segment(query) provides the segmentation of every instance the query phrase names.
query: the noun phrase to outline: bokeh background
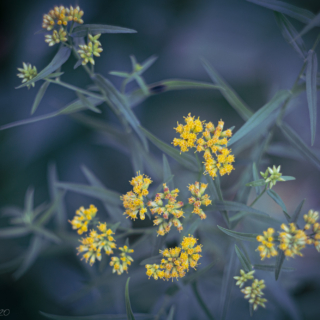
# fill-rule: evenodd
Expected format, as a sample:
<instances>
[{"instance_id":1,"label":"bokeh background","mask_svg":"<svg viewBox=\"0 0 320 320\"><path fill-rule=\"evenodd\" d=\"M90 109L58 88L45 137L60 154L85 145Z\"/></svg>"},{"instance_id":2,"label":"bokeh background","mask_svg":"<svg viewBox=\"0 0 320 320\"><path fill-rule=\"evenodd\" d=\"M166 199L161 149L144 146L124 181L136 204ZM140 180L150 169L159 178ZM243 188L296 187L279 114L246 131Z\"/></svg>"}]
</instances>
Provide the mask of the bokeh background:
<instances>
[{"instance_id":1,"label":"bokeh background","mask_svg":"<svg viewBox=\"0 0 320 320\"><path fill-rule=\"evenodd\" d=\"M39 71L46 66L57 50L45 44L43 34L33 34L41 28L42 15L55 5L79 4L84 11L84 23L98 23L122 26L138 30L137 34L102 35L101 40L104 51L96 61L96 70L120 86L120 79L107 74L112 70L131 71L129 55L135 55L140 63L152 55L158 56L158 61L143 75L147 83L173 78L211 81L201 64L200 57L205 57L253 110L259 109L280 89L290 89L303 63L299 56L284 40L271 11L242 0L197 1L193 0L132 1L126 0L109 1L103 0L80 1L76 3L33 0L23 1L16 0L0 2L0 68L1 125L30 117L30 111L37 89L13 89L20 84L16 74L23 61L36 65ZM49 200L48 179L48 164L55 163L61 181L87 183L80 168L84 164L94 172L108 188L125 194L130 188L128 182L134 174L129 155L117 146L111 146L107 138L67 116L63 116L11 129L0 132L1 167L0 206L10 205L23 206L25 192L31 184L35 189L35 205ZM112 276L80 297L74 296L99 270L81 263L71 247L56 255L43 253L21 279L15 281L10 271L2 270L0 277L0 309L10 309L9 319L44 319L38 311L64 315L83 315L125 312L124 289L127 276ZM175 135L173 128L188 112L214 123L223 118L227 127L236 126L236 131L244 122L217 90L188 90L163 93L151 97L133 110L144 127L169 144ZM279 281L275 282L272 274L257 272L257 276L265 279L268 286L266 297L269 301L266 310L259 310L253 318L269 319L319 319L320 279L320 255L313 248L305 250L305 256L284 262L297 270L290 273L283 273ZM165 315L171 305L175 305L175 319L206 319L188 286L181 288L180 292L170 299L164 295L171 283L148 280L139 261L152 255L150 243L143 243L135 251L130 284L131 301L134 312L147 312L156 314L162 306ZM259 169L264 170L267 165L282 165L282 174L296 176L296 181L278 184L275 188L291 213L302 199L306 198L305 211L310 208L319 209L319 170L299 157L286 158L268 153ZM199 281L199 290L214 316L218 319L223 269L231 254L227 253L228 240L213 226L224 223L216 214L207 220L212 224L212 232L199 235L204 248L202 266L206 265L218 256L220 260L204 281ZM310 126L305 94L301 94L294 102L292 110L285 119L299 134L304 141L310 145ZM76 98L72 91L51 85L36 113L40 115L60 109ZM26 237L17 240L0 239L0 265L13 259L27 248L30 239ZM73 193L67 193L65 203L69 220L79 206L93 203L99 208L101 220L108 217L100 201ZM249 319L248 305L238 289L234 286L227 318ZM64 66L64 81L84 87L91 81L81 68L73 70L75 61L72 57ZM195 178L181 169L174 160L169 159L175 178L175 185L182 189ZM223 190L229 190L247 164L245 152L236 163L236 172L222 180ZM255 206L282 220L280 209L266 196ZM320 10L319 1L298 0L289 2L316 13ZM304 37L307 48L311 47L319 29L315 28ZM108 108L104 107L100 119L116 124L116 120ZM248 221L248 232L260 233L266 225ZM288 143L277 130L274 140L280 148ZM253 247L248 246L252 260L258 263L259 258ZM162 153L151 145L151 150L161 163ZM177 233L167 239L167 245L176 244ZM8 226L8 219L0 216L0 227ZM289 19L299 31L304 24ZM154 178L156 185L162 181L160 174ZM319 134L314 149L320 148ZM141 226L150 226L147 222Z\"/></svg>"}]
</instances>

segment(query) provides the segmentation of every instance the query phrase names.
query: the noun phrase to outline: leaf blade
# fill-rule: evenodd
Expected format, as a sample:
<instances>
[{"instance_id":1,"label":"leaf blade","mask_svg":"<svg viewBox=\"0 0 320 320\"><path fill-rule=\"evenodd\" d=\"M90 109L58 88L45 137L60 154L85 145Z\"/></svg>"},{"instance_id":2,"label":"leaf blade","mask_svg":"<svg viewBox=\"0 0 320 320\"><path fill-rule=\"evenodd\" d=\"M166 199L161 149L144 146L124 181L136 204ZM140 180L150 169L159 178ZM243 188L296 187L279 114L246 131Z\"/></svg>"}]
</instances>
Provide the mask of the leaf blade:
<instances>
[{"instance_id":1,"label":"leaf blade","mask_svg":"<svg viewBox=\"0 0 320 320\"><path fill-rule=\"evenodd\" d=\"M85 25L78 26L73 29L73 33L69 36L74 37L83 37L87 35L89 33L93 35L99 34L110 33L114 33L112 34L119 33L137 33L137 31L132 29L121 27L111 25L93 24L83 24Z\"/></svg>"},{"instance_id":2,"label":"leaf blade","mask_svg":"<svg viewBox=\"0 0 320 320\"><path fill-rule=\"evenodd\" d=\"M243 268L246 271L244 272L248 272L252 271L252 265L250 261L246 256L235 243L235 251Z\"/></svg>"},{"instance_id":3,"label":"leaf blade","mask_svg":"<svg viewBox=\"0 0 320 320\"><path fill-rule=\"evenodd\" d=\"M125 301L127 317L128 320L135 320L135 318L133 314L130 301L129 292L129 283L130 277L129 277L126 283L125 292Z\"/></svg>"},{"instance_id":4,"label":"leaf blade","mask_svg":"<svg viewBox=\"0 0 320 320\"><path fill-rule=\"evenodd\" d=\"M35 98L31 111L31 115L35 112L39 105L50 83L51 82L45 81L40 88Z\"/></svg>"},{"instance_id":5,"label":"leaf blade","mask_svg":"<svg viewBox=\"0 0 320 320\"><path fill-rule=\"evenodd\" d=\"M253 242L257 242L256 237L259 235L257 234L245 233L233 231L228 229L226 229L218 225L217 226L221 231L230 236L236 239L240 240Z\"/></svg>"}]
</instances>

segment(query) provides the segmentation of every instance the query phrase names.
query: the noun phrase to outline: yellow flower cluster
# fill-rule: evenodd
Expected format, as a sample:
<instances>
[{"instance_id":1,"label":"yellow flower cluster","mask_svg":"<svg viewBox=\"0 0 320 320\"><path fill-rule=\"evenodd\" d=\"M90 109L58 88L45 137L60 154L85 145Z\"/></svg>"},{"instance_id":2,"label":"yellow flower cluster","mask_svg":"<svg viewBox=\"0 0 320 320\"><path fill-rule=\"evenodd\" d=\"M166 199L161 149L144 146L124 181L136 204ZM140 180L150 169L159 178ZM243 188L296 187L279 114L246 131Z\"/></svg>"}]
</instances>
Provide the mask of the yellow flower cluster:
<instances>
[{"instance_id":1,"label":"yellow flower cluster","mask_svg":"<svg viewBox=\"0 0 320 320\"><path fill-rule=\"evenodd\" d=\"M145 213L147 212L147 208L144 207L144 197L149 194L148 188L152 181L150 178L142 174L142 176L139 171L136 176L129 182L133 187L133 191L130 191L125 194L119 198L123 201L123 205L126 210L124 214L134 220L137 218L137 214L139 213L140 219L143 220L145 219Z\"/></svg>"},{"instance_id":2,"label":"yellow flower cluster","mask_svg":"<svg viewBox=\"0 0 320 320\"><path fill-rule=\"evenodd\" d=\"M162 254L163 258L160 265L156 264L151 265L150 263L146 265L147 272L146 273L150 279L151 276L156 280L160 278L166 280L176 278L176 279L184 277L186 273L189 269L189 266L195 269L201 256L199 253L201 252L201 245L197 245L195 248L197 241L194 237L189 235L190 236L184 238L181 244L181 249L180 247L170 248L159 252Z\"/></svg>"},{"instance_id":3,"label":"yellow flower cluster","mask_svg":"<svg viewBox=\"0 0 320 320\"><path fill-rule=\"evenodd\" d=\"M174 138L173 145L180 147L181 152L185 152L189 151L189 148L196 148L196 152L204 152L203 156L205 160L204 164L205 166L205 174L209 174L214 179L217 175L217 171L222 176L226 174L230 174L234 168L232 164L235 161L230 149L227 148L228 138L232 137L232 132L230 129L223 131L224 122L219 120L217 128L211 122L205 123L206 122L199 119L194 120L190 113L185 118L186 125L177 123L176 132L180 134L180 138ZM199 133L203 133L201 137L197 137Z\"/></svg>"},{"instance_id":4,"label":"yellow flower cluster","mask_svg":"<svg viewBox=\"0 0 320 320\"><path fill-rule=\"evenodd\" d=\"M117 272L118 275L121 275L124 271L128 272L128 265L131 265L132 260L133 261L132 257L127 254L132 253L135 251L133 249L129 249L128 246L125 245L124 247L119 247L119 250L123 252L121 253L120 254L120 258L115 256L111 257L110 267L111 266L113 266L113 273Z\"/></svg>"},{"instance_id":5,"label":"yellow flower cluster","mask_svg":"<svg viewBox=\"0 0 320 320\"><path fill-rule=\"evenodd\" d=\"M184 229L179 219L181 216L182 218L184 212L180 209L183 205L183 201L177 201L176 199L179 193L179 189L177 189L170 191L166 184L163 184L163 193L157 193L155 197L154 201L149 201L146 205L152 208L150 210L152 214L158 214L158 216L155 216L154 225L159 225L159 230L158 228L157 234L162 236L170 231L172 224L177 228L179 232ZM163 200L168 200L166 205Z\"/></svg>"},{"instance_id":6,"label":"yellow flower cluster","mask_svg":"<svg viewBox=\"0 0 320 320\"><path fill-rule=\"evenodd\" d=\"M31 80L32 79L37 76L37 68L29 63L27 64L23 62L23 68L17 68L20 73L16 75L20 78L22 78L22 83L24 83ZM36 83L32 82L29 86L28 84L28 90L30 87L30 85L34 87Z\"/></svg>"},{"instance_id":7,"label":"yellow flower cluster","mask_svg":"<svg viewBox=\"0 0 320 320\"><path fill-rule=\"evenodd\" d=\"M202 182L200 187L200 183L196 181L195 183L188 186L188 188L192 195L193 196L188 199L190 205L191 203L194 207L192 213L198 214L199 215L201 219L205 219L206 215L203 211L201 207L201 205L205 205L206 206L210 205L212 201L208 198L211 197L207 194L204 194L205 191L208 185L203 183Z\"/></svg>"},{"instance_id":8,"label":"yellow flower cluster","mask_svg":"<svg viewBox=\"0 0 320 320\"><path fill-rule=\"evenodd\" d=\"M46 38L45 42L46 42L50 45L48 46L53 46L53 45L58 43L67 41L67 34L63 28L62 27L58 30L60 31L54 30L52 35L46 35L45 38Z\"/></svg>"},{"instance_id":9,"label":"yellow flower cluster","mask_svg":"<svg viewBox=\"0 0 320 320\"><path fill-rule=\"evenodd\" d=\"M95 63L93 56L99 57L101 52L104 51L102 50L100 41L98 41L98 39L101 35L102 34L98 34L95 36L90 35L92 34L88 34L88 44L79 45L80 50L79 48L78 52L80 56L82 59L82 65L86 65L89 61L93 66Z\"/></svg>"},{"instance_id":10,"label":"yellow flower cluster","mask_svg":"<svg viewBox=\"0 0 320 320\"><path fill-rule=\"evenodd\" d=\"M261 242L261 245L256 249L259 251L260 251L261 260L262 260L267 257L268 259L269 257L278 255L278 253L274 246L274 240L273 233L276 231L272 228L268 228L268 230L267 231L263 231L263 235L260 235L256 238L258 242Z\"/></svg>"},{"instance_id":11,"label":"yellow flower cluster","mask_svg":"<svg viewBox=\"0 0 320 320\"><path fill-rule=\"evenodd\" d=\"M296 255L302 256L301 250L307 245L314 244L314 245L318 252L320 252L320 226L318 222L316 222L319 218L319 213L313 210L309 210L307 214L304 215L304 219L306 223L304 229L298 229L295 223L290 223L288 227L285 223L281 225L282 232L279 232L279 236L278 239L274 239L273 234L276 231L272 228L270 228L261 235L257 236L256 240L262 244L256 249L260 252L261 260L265 258L269 258L278 254L278 253L275 247L274 240L279 240L280 242L278 248L283 251L285 255L289 257L293 257ZM307 235L306 231L311 229L313 229L313 233Z\"/></svg>"},{"instance_id":12,"label":"yellow flower cluster","mask_svg":"<svg viewBox=\"0 0 320 320\"><path fill-rule=\"evenodd\" d=\"M245 282L249 280L253 280L251 286L248 286L241 290L242 293L244 293L246 299L249 299L249 303L253 305L253 310L257 309L259 305L263 307L265 307L265 302L267 302L267 300L261 296L265 294L261 290L265 288L264 280L262 280L254 279L253 275L255 271L254 270L247 273L244 272L244 270L240 270L240 276L235 276L234 279L237 280L236 285L238 285L240 289L244 284Z\"/></svg>"},{"instance_id":13,"label":"yellow flower cluster","mask_svg":"<svg viewBox=\"0 0 320 320\"><path fill-rule=\"evenodd\" d=\"M76 214L71 222L69 219L69 221L71 224L73 229L77 230L78 234L82 235L81 234L88 231L88 225L92 220L95 216L97 212L97 208L93 205L89 205L91 206L87 209L83 208L85 207L80 207L76 212Z\"/></svg>"},{"instance_id":14,"label":"yellow flower cluster","mask_svg":"<svg viewBox=\"0 0 320 320\"><path fill-rule=\"evenodd\" d=\"M70 8L65 8L64 6L60 6L60 7L57 6L53 8L55 9L49 11L49 13L44 15L43 17L43 21L42 28L43 28L49 31L53 29L55 25L60 25L67 26L68 22L71 21L81 24L83 23L82 17L84 13L80 8L78 5L75 9L71 5Z\"/></svg>"},{"instance_id":15,"label":"yellow flower cluster","mask_svg":"<svg viewBox=\"0 0 320 320\"><path fill-rule=\"evenodd\" d=\"M96 259L100 261L101 259L101 250L104 250L107 255L113 254L113 250L111 250L116 248L115 240L112 235L113 233L112 229L107 229L107 224L105 223L101 224L101 222L97 227L100 232L99 234L96 230L91 230L88 236L80 240L81 244L77 249L79 254L85 252L82 258L89 262L92 266Z\"/></svg>"}]
</instances>

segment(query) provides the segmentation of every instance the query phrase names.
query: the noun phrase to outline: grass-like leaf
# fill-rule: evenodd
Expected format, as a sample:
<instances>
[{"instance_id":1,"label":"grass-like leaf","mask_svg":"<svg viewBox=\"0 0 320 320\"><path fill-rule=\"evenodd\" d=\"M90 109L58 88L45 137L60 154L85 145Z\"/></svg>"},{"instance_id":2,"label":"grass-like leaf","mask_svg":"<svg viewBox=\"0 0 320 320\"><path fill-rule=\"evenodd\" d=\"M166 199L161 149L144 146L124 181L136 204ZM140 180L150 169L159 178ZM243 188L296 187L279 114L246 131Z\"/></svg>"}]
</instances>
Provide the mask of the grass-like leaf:
<instances>
[{"instance_id":1,"label":"grass-like leaf","mask_svg":"<svg viewBox=\"0 0 320 320\"><path fill-rule=\"evenodd\" d=\"M55 320L127 320L127 315L125 314L113 314L115 315L109 314L92 315L86 316L67 316L50 314L40 311L39 312L40 314L47 318ZM150 320L154 318L154 315L146 314L136 314L136 319L150 319Z\"/></svg>"},{"instance_id":2,"label":"grass-like leaf","mask_svg":"<svg viewBox=\"0 0 320 320\"><path fill-rule=\"evenodd\" d=\"M189 154L183 153L179 154L181 153L178 150L162 141L153 135L143 127L140 127L142 131L149 140L156 145L159 149L165 153L170 156L182 165L188 169L196 172L199 170L197 161L196 161L195 157L194 157Z\"/></svg>"},{"instance_id":3,"label":"grass-like leaf","mask_svg":"<svg viewBox=\"0 0 320 320\"><path fill-rule=\"evenodd\" d=\"M218 210L237 211L242 211L265 216L269 216L268 214L257 209L247 206L244 204L236 202L228 201L214 201L212 205L213 205L213 208Z\"/></svg>"},{"instance_id":4,"label":"grass-like leaf","mask_svg":"<svg viewBox=\"0 0 320 320\"><path fill-rule=\"evenodd\" d=\"M109 204L117 206L121 205L122 203L120 199L120 194L114 191L99 187L85 185L72 183L67 183L59 182L55 184L59 188L66 190L71 191L93 197L109 203Z\"/></svg>"},{"instance_id":5,"label":"grass-like leaf","mask_svg":"<svg viewBox=\"0 0 320 320\"><path fill-rule=\"evenodd\" d=\"M84 37L90 34L94 35L98 34L109 33L137 33L137 31L135 30L122 27L114 26L110 25L90 24L83 24L85 25L78 26L73 29L73 33L70 35L73 37Z\"/></svg>"},{"instance_id":6,"label":"grass-like leaf","mask_svg":"<svg viewBox=\"0 0 320 320\"><path fill-rule=\"evenodd\" d=\"M174 305L172 305L169 311L169 313L166 320L174 320L174 315L175 309Z\"/></svg>"},{"instance_id":7,"label":"grass-like leaf","mask_svg":"<svg viewBox=\"0 0 320 320\"><path fill-rule=\"evenodd\" d=\"M85 106L92 111L96 113L101 113L101 110L99 109L92 103L80 92L76 91L76 93L79 99L82 103Z\"/></svg>"},{"instance_id":8,"label":"grass-like leaf","mask_svg":"<svg viewBox=\"0 0 320 320\"><path fill-rule=\"evenodd\" d=\"M216 226L223 232L229 236L239 240L241 240L253 242L257 242L256 238L258 235L259 234L247 233L237 232L232 230L226 229L218 225Z\"/></svg>"},{"instance_id":9,"label":"grass-like leaf","mask_svg":"<svg viewBox=\"0 0 320 320\"><path fill-rule=\"evenodd\" d=\"M163 256L161 255L163 254L158 254L160 255L155 256L145 259L139 263L141 264L139 265L154 264L159 264Z\"/></svg>"},{"instance_id":10,"label":"grass-like leaf","mask_svg":"<svg viewBox=\"0 0 320 320\"><path fill-rule=\"evenodd\" d=\"M135 320L132 310L130 301L129 292L129 284L130 276L127 280L125 290L125 301L127 317L128 320Z\"/></svg>"},{"instance_id":11,"label":"grass-like leaf","mask_svg":"<svg viewBox=\"0 0 320 320\"><path fill-rule=\"evenodd\" d=\"M42 227L35 225L30 228L34 233L43 237L47 238L47 239L56 243L61 243L61 239L52 232Z\"/></svg>"},{"instance_id":12,"label":"grass-like leaf","mask_svg":"<svg viewBox=\"0 0 320 320\"><path fill-rule=\"evenodd\" d=\"M1 228L0 231L0 238L12 238L21 237L26 235L30 233L31 231L29 228L25 227L9 227L7 228Z\"/></svg>"},{"instance_id":13,"label":"grass-like leaf","mask_svg":"<svg viewBox=\"0 0 320 320\"><path fill-rule=\"evenodd\" d=\"M285 181L289 181L296 180L295 177L289 176L281 176L281 178Z\"/></svg>"},{"instance_id":14,"label":"grass-like leaf","mask_svg":"<svg viewBox=\"0 0 320 320\"><path fill-rule=\"evenodd\" d=\"M256 187L265 186L266 184L265 180L263 179L258 179L258 180L250 182L245 185L248 187Z\"/></svg>"},{"instance_id":15,"label":"grass-like leaf","mask_svg":"<svg viewBox=\"0 0 320 320\"><path fill-rule=\"evenodd\" d=\"M281 106L284 101L290 97L291 93L287 91L282 90L277 92L273 98L265 105L256 112L250 118L232 137L229 141L228 146L230 146L242 138L249 133L254 129L262 124L268 117L272 113Z\"/></svg>"},{"instance_id":16,"label":"grass-like leaf","mask_svg":"<svg viewBox=\"0 0 320 320\"><path fill-rule=\"evenodd\" d=\"M131 126L137 134L141 140L146 150L148 149L148 147L146 139L140 128L140 124L138 120L133 112L130 108L127 101L126 97L119 92L113 85L109 80L98 74L96 74L94 78L95 82L105 94L107 103L112 105L114 109L118 110L124 118Z\"/></svg>"},{"instance_id":17,"label":"grass-like leaf","mask_svg":"<svg viewBox=\"0 0 320 320\"><path fill-rule=\"evenodd\" d=\"M253 178L255 181L259 180L259 175L256 164L257 163L253 162L252 169ZM261 190L260 186L256 186L255 189L257 197L261 192Z\"/></svg>"},{"instance_id":18,"label":"grass-like leaf","mask_svg":"<svg viewBox=\"0 0 320 320\"><path fill-rule=\"evenodd\" d=\"M275 280L277 281L279 277L280 273L285 257L285 255L283 251L281 250L280 249L276 260L275 269Z\"/></svg>"},{"instance_id":19,"label":"grass-like leaf","mask_svg":"<svg viewBox=\"0 0 320 320\"><path fill-rule=\"evenodd\" d=\"M165 154L163 154L163 182L167 181L172 175L171 170L169 163ZM174 189L174 186L172 178L171 180L168 184L169 189L172 190Z\"/></svg>"},{"instance_id":20,"label":"grass-like leaf","mask_svg":"<svg viewBox=\"0 0 320 320\"><path fill-rule=\"evenodd\" d=\"M279 195L273 190L272 189L268 189L267 192L268 195L281 207L283 211L287 213L287 209L283 201Z\"/></svg>"},{"instance_id":21,"label":"grass-like leaf","mask_svg":"<svg viewBox=\"0 0 320 320\"><path fill-rule=\"evenodd\" d=\"M311 140L311 145L313 145L315 140L316 134L317 109L317 71L318 67L317 56L314 50L310 50L307 55L306 78L306 91L309 113L310 118ZM319 17L320 18L320 14Z\"/></svg>"},{"instance_id":22,"label":"grass-like leaf","mask_svg":"<svg viewBox=\"0 0 320 320\"><path fill-rule=\"evenodd\" d=\"M305 45L302 39L300 38L296 39L298 35L298 33L291 23L290 22L286 17L286 16L281 13L277 12L274 12L275 17L278 25L284 38L303 59L305 59L307 55L307 51L305 47Z\"/></svg>"},{"instance_id":23,"label":"grass-like leaf","mask_svg":"<svg viewBox=\"0 0 320 320\"><path fill-rule=\"evenodd\" d=\"M266 271L274 272L276 267L275 265L268 265L258 264L254 264L253 267L254 269ZM294 268L284 267L281 269L284 271L290 272L295 270Z\"/></svg>"},{"instance_id":24,"label":"grass-like leaf","mask_svg":"<svg viewBox=\"0 0 320 320\"><path fill-rule=\"evenodd\" d=\"M292 216L291 219L290 223L291 222L296 223L301 212L303 206L306 199L303 199L299 204L295 210L295 211Z\"/></svg>"},{"instance_id":25,"label":"grass-like leaf","mask_svg":"<svg viewBox=\"0 0 320 320\"><path fill-rule=\"evenodd\" d=\"M315 16L313 13L305 9L300 8L285 2L274 0L247 0L247 1L264 7L272 10L278 12L285 14L291 17L304 23L309 23Z\"/></svg>"},{"instance_id":26,"label":"grass-like leaf","mask_svg":"<svg viewBox=\"0 0 320 320\"><path fill-rule=\"evenodd\" d=\"M31 111L31 115L35 112L41 101L50 83L51 82L45 81L40 88L35 98Z\"/></svg>"},{"instance_id":27,"label":"grass-like leaf","mask_svg":"<svg viewBox=\"0 0 320 320\"><path fill-rule=\"evenodd\" d=\"M48 66L44 68L41 72L39 72L37 76L30 80L17 87L17 89L31 84L43 79L48 76L52 73L54 72L66 62L70 56L71 50L70 48L63 46L62 45L53 59L49 64Z\"/></svg>"},{"instance_id":28,"label":"grass-like leaf","mask_svg":"<svg viewBox=\"0 0 320 320\"><path fill-rule=\"evenodd\" d=\"M293 129L284 123L283 123L278 127L280 128L284 135L292 145L292 146L296 148L299 153L313 164L320 170L320 161L319 159L313 151L307 146Z\"/></svg>"},{"instance_id":29,"label":"grass-like leaf","mask_svg":"<svg viewBox=\"0 0 320 320\"><path fill-rule=\"evenodd\" d=\"M143 154L144 152L143 147L140 142L135 135L129 135L128 138L129 143L129 147L131 154L131 160L133 167L134 172L138 172L139 171L144 172Z\"/></svg>"},{"instance_id":30,"label":"grass-like leaf","mask_svg":"<svg viewBox=\"0 0 320 320\"><path fill-rule=\"evenodd\" d=\"M193 282L191 285L195 296L200 306L204 312L210 320L214 320L214 318L204 301L201 296L198 290L197 282Z\"/></svg>"},{"instance_id":31,"label":"grass-like leaf","mask_svg":"<svg viewBox=\"0 0 320 320\"><path fill-rule=\"evenodd\" d=\"M202 63L205 69L212 80L215 83L220 87L219 89L221 93L230 104L238 113L244 120L248 120L253 114L253 112L245 104L229 85L228 85L205 59L202 59Z\"/></svg>"},{"instance_id":32,"label":"grass-like leaf","mask_svg":"<svg viewBox=\"0 0 320 320\"><path fill-rule=\"evenodd\" d=\"M240 249L236 244L235 246L235 251L243 268L246 271L244 272L248 272L252 271L252 265L250 261L247 257Z\"/></svg>"},{"instance_id":33,"label":"grass-like leaf","mask_svg":"<svg viewBox=\"0 0 320 320\"><path fill-rule=\"evenodd\" d=\"M315 27L320 26L320 13L317 14L317 15L313 17L313 18L302 30L298 35L297 37L300 37L304 35L308 32Z\"/></svg>"},{"instance_id":34,"label":"grass-like leaf","mask_svg":"<svg viewBox=\"0 0 320 320\"><path fill-rule=\"evenodd\" d=\"M29 247L22 263L20 267L15 271L13 275L16 280L20 278L32 265L37 258L41 251L42 245L42 240L39 236L34 236Z\"/></svg>"}]
</instances>

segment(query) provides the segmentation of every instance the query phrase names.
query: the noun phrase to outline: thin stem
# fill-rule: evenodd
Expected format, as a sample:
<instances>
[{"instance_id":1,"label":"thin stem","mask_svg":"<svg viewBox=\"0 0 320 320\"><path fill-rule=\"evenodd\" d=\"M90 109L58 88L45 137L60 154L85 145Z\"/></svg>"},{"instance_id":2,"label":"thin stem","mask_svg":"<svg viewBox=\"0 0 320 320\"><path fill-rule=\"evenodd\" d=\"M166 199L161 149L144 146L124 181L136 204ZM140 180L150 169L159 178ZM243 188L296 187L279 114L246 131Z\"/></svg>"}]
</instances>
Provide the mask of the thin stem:
<instances>
[{"instance_id":1,"label":"thin stem","mask_svg":"<svg viewBox=\"0 0 320 320\"><path fill-rule=\"evenodd\" d=\"M264 189L260 194L260 195L256 197L256 199L248 206L252 207L262 196L266 191L267 190L267 186L266 185Z\"/></svg>"},{"instance_id":2,"label":"thin stem","mask_svg":"<svg viewBox=\"0 0 320 320\"><path fill-rule=\"evenodd\" d=\"M197 287L197 283L195 282L192 283L192 288L196 298L199 304L204 312L210 320L214 320L214 318L211 313L210 311L204 302L199 292Z\"/></svg>"}]
</instances>

